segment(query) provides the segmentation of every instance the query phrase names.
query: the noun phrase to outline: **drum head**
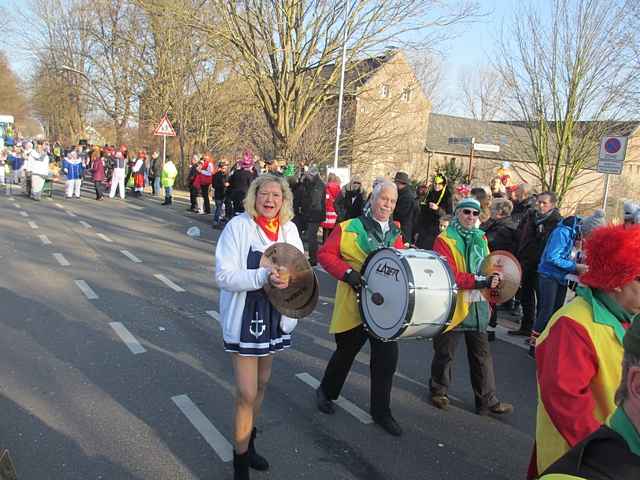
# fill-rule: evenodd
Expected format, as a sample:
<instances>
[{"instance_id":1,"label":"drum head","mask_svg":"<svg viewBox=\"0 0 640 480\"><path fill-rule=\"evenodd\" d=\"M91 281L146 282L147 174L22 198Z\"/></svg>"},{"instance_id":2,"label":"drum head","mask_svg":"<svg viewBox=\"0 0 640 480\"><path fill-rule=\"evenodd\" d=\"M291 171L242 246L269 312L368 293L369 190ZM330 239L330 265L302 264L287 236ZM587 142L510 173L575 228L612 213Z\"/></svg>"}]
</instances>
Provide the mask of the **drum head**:
<instances>
[{"instance_id":1,"label":"drum head","mask_svg":"<svg viewBox=\"0 0 640 480\"><path fill-rule=\"evenodd\" d=\"M362 268L362 275L366 283L366 288L361 289L359 300L360 309L365 325L371 334L382 340L391 340L399 336L406 325L408 319L413 311L413 293L410 289L410 285L413 285L413 277L402 258L394 249L384 248L370 254Z\"/></svg>"}]
</instances>

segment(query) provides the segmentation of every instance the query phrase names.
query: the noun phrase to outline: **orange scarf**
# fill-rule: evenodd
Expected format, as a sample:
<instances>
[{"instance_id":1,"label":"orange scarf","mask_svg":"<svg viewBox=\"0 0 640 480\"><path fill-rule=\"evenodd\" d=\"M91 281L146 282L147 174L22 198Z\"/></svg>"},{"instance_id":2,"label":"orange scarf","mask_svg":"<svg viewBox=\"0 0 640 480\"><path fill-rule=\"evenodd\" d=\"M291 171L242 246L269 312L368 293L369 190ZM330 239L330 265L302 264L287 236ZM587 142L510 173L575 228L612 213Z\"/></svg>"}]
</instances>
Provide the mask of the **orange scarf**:
<instances>
[{"instance_id":1,"label":"orange scarf","mask_svg":"<svg viewBox=\"0 0 640 480\"><path fill-rule=\"evenodd\" d=\"M280 225L279 216L277 216L272 219L268 219L261 215L260 215L255 218L256 223L258 224L269 240L274 241L274 242L278 240L278 233Z\"/></svg>"}]
</instances>

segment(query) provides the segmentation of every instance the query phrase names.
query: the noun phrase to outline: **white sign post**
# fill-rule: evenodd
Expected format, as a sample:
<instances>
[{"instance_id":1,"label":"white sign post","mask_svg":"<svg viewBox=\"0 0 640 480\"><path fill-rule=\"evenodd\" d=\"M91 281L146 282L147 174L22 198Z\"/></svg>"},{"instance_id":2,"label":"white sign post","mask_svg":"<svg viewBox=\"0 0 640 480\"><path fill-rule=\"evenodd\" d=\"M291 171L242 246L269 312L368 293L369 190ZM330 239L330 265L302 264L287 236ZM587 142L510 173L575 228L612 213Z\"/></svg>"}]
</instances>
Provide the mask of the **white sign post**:
<instances>
[{"instance_id":1,"label":"white sign post","mask_svg":"<svg viewBox=\"0 0 640 480\"><path fill-rule=\"evenodd\" d=\"M597 167L597 172L605 174L605 183L603 203L603 209L606 209L609 186L609 174L619 175L622 173L624 161L626 155L627 141L627 137L621 137L609 136L602 138L599 154L599 159Z\"/></svg>"},{"instance_id":2,"label":"white sign post","mask_svg":"<svg viewBox=\"0 0 640 480\"><path fill-rule=\"evenodd\" d=\"M167 136L176 136L176 133L168 118L166 112L162 118L158 126L154 131L154 135L163 137L163 165L166 161L166 140Z\"/></svg>"}]
</instances>

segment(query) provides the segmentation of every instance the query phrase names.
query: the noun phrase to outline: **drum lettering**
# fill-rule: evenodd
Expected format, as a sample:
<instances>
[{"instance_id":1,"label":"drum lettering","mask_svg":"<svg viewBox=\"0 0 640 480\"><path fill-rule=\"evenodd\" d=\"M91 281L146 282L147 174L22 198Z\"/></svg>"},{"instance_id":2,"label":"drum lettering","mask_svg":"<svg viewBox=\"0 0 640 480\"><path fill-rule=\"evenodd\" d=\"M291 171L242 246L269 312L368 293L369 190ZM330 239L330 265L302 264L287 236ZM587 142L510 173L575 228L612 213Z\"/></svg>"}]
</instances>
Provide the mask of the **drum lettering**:
<instances>
[{"instance_id":1,"label":"drum lettering","mask_svg":"<svg viewBox=\"0 0 640 480\"><path fill-rule=\"evenodd\" d=\"M395 281L398 281L398 277L399 269L397 268L392 267L385 263L384 264L380 264L376 270L376 272L381 273L386 276L390 277L394 277Z\"/></svg>"}]
</instances>

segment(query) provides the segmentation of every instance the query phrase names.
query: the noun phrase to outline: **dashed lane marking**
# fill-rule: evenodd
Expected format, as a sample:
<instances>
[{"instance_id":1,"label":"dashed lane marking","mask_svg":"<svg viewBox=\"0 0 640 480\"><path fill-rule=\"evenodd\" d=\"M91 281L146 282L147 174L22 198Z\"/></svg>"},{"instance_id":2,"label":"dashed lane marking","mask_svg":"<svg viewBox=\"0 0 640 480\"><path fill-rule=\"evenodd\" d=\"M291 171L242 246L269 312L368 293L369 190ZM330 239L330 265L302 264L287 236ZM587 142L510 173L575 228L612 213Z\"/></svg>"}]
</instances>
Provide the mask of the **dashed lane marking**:
<instances>
[{"instance_id":1,"label":"dashed lane marking","mask_svg":"<svg viewBox=\"0 0 640 480\"><path fill-rule=\"evenodd\" d=\"M33 229L37 229L39 228L37 224L33 221L29 221L28 223L31 228Z\"/></svg>"},{"instance_id":2,"label":"dashed lane marking","mask_svg":"<svg viewBox=\"0 0 640 480\"><path fill-rule=\"evenodd\" d=\"M82 220L78 222L83 226L88 229L92 228L92 226L88 223L85 221Z\"/></svg>"},{"instance_id":3,"label":"dashed lane marking","mask_svg":"<svg viewBox=\"0 0 640 480\"><path fill-rule=\"evenodd\" d=\"M63 205L59 203L55 203L55 206L61 209L64 209L64 206Z\"/></svg>"},{"instance_id":4,"label":"dashed lane marking","mask_svg":"<svg viewBox=\"0 0 640 480\"><path fill-rule=\"evenodd\" d=\"M175 396L171 398L174 403L181 411L216 453L223 462L230 462L233 458L233 448L230 442L223 436L203 413L192 401L186 394Z\"/></svg>"},{"instance_id":5,"label":"dashed lane marking","mask_svg":"<svg viewBox=\"0 0 640 480\"><path fill-rule=\"evenodd\" d=\"M105 235L101 233L97 233L97 236L101 238L106 242L111 243L114 241Z\"/></svg>"},{"instance_id":6,"label":"dashed lane marking","mask_svg":"<svg viewBox=\"0 0 640 480\"><path fill-rule=\"evenodd\" d=\"M185 290L181 287L169 279L165 276L161 274L156 274L153 276L162 282L170 288L177 292L184 292Z\"/></svg>"},{"instance_id":7,"label":"dashed lane marking","mask_svg":"<svg viewBox=\"0 0 640 480\"><path fill-rule=\"evenodd\" d=\"M52 253L53 256L61 266L70 266L70 264L68 260L60 253Z\"/></svg>"},{"instance_id":8,"label":"dashed lane marking","mask_svg":"<svg viewBox=\"0 0 640 480\"><path fill-rule=\"evenodd\" d=\"M17 208L20 209L21 207L22 206L18 203L14 203L13 205Z\"/></svg>"},{"instance_id":9,"label":"dashed lane marking","mask_svg":"<svg viewBox=\"0 0 640 480\"><path fill-rule=\"evenodd\" d=\"M122 323L118 322L110 322L109 324L115 332L125 344L133 354L140 354L146 352L146 350L134 336L130 332Z\"/></svg>"},{"instance_id":10,"label":"dashed lane marking","mask_svg":"<svg viewBox=\"0 0 640 480\"><path fill-rule=\"evenodd\" d=\"M19 212L21 216L25 217L29 217L29 216L28 212L24 211L21 211Z\"/></svg>"},{"instance_id":11,"label":"dashed lane marking","mask_svg":"<svg viewBox=\"0 0 640 480\"><path fill-rule=\"evenodd\" d=\"M127 208L128 207L132 209L139 210L144 210L144 208L140 206L129 204L127 204Z\"/></svg>"},{"instance_id":12,"label":"dashed lane marking","mask_svg":"<svg viewBox=\"0 0 640 480\"><path fill-rule=\"evenodd\" d=\"M208 315L214 319L219 321L220 319L220 315L217 311L213 310L207 310L206 313Z\"/></svg>"},{"instance_id":13,"label":"dashed lane marking","mask_svg":"<svg viewBox=\"0 0 640 480\"><path fill-rule=\"evenodd\" d=\"M78 287L86 297L86 298L91 300L100 298L98 296L84 280L74 280L74 281Z\"/></svg>"},{"instance_id":14,"label":"dashed lane marking","mask_svg":"<svg viewBox=\"0 0 640 480\"><path fill-rule=\"evenodd\" d=\"M120 252L131 260L132 262L137 263L142 263L142 260L141 260L133 254L127 250L120 250Z\"/></svg>"},{"instance_id":15,"label":"dashed lane marking","mask_svg":"<svg viewBox=\"0 0 640 480\"><path fill-rule=\"evenodd\" d=\"M43 245L51 245L52 243L48 238L46 235L42 234L43 235L39 235L40 240L42 241Z\"/></svg>"},{"instance_id":16,"label":"dashed lane marking","mask_svg":"<svg viewBox=\"0 0 640 480\"><path fill-rule=\"evenodd\" d=\"M319 300L325 302L334 304L335 303L335 299L331 297L319 296Z\"/></svg>"},{"instance_id":17,"label":"dashed lane marking","mask_svg":"<svg viewBox=\"0 0 640 480\"><path fill-rule=\"evenodd\" d=\"M78 216L74 213L68 210L66 212L69 216L73 217L77 217Z\"/></svg>"},{"instance_id":18,"label":"dashed lane marking","mask_svg":"<svg viewBox=\"0 0 640 480\"><path fill-rule=\"evenodd\" d=\"M333 402L352 415L362 423L365 424L369 424L373 423L371 416L353 403L341 396ZM303 382L315 389L319 387L320 383L316 378L305 372L296 374L296 377Z\"/></svg>"},{"instance_id":19,"label":"dashed lane marking","mask_svg":"<svg viewBox=\"0 0 640 480\"><path fill-rule=\"evenodd\" d=\"M496 338L500 340L526 350L529 350L529 346L524 344L524 337L520 336L512 336L508 334L508 329L500 325L496 326Z\"/></svg>"}]
</instances>

